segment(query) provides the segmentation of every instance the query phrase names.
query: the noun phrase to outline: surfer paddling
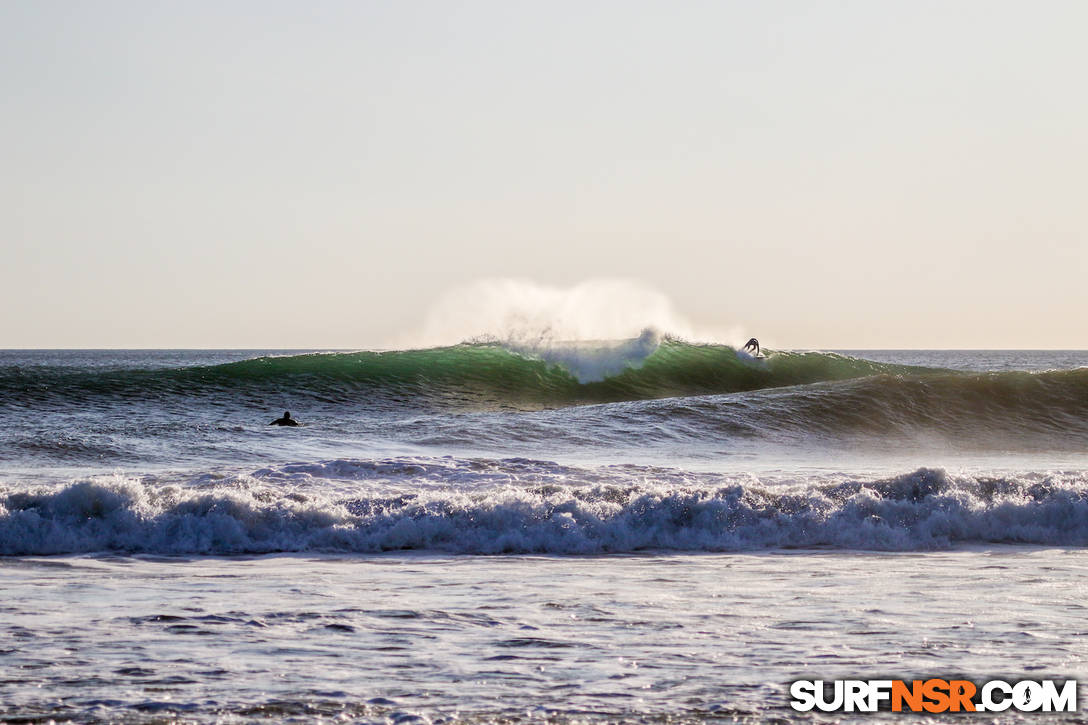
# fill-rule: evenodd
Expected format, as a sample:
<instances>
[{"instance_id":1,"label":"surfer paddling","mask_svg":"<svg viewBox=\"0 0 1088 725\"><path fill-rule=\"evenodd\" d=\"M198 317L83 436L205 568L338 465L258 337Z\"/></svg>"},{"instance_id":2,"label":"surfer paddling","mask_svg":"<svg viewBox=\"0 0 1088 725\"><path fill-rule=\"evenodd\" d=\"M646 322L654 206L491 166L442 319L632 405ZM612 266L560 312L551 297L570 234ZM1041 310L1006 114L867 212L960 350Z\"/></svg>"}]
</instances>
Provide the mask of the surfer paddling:
<instances>
[{"instance_id":1,"label":"surfer paddling","mask_svg":"<svg viewBox=\"0 0 1088 725\"><path fill-rule=\"evenodd\" d=\"M296 420L292 419L289 411L285 411L283 417L272 421L269 425L284 426L298 426L299 424Z\"/></svg>"},{"instance_id":2,"label":"surfer paddling","mask_svg":"<svg viewBox=\"0 0 1088 725\"><path fill-rule=\"evenodd\" d=\"M760 345L757 339L753 337L743 346L743 352L749 353L754 357L758 357L761 355L760 350Z\"/></svg>"}]
</instances>

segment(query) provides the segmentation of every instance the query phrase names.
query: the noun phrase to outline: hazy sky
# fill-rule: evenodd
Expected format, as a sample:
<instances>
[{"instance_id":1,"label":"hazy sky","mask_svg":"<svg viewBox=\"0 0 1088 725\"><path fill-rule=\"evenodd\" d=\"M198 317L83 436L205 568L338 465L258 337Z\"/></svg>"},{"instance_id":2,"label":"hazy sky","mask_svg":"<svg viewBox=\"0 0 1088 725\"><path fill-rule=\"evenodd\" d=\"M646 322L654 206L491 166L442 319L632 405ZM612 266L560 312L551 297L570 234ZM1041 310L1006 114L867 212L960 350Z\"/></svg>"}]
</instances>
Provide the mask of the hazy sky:
<instances>
[{"instance_id":1,"label":"hazy sky","mask_svg":"<svg viewBox=\"0 0 1088 725\"><path fill-rule=\"evenodd\" d=\"M452 290L482 279L519 278L561 290L598 277L636 280L697 327L755 334L779 347L1088 347L1088 42L1088 3L1077 1L729 2L556 1L215 2L0 0L0 347L379 347L424 327Z\"/></svg>"}]
</instances>

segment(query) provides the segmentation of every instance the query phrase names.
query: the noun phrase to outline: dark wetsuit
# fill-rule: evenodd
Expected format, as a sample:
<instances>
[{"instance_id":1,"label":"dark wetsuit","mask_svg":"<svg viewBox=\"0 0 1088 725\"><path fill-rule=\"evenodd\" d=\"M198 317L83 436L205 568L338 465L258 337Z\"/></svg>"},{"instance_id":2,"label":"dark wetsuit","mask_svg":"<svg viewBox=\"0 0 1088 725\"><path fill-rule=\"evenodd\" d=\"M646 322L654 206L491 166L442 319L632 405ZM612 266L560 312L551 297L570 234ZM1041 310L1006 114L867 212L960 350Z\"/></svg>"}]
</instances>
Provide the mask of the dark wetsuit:
<instances>
[{"instance_id":1,"label":"dark wetsuit","mask_svg":"<svg viewBox=\"0 0 1088 725\"><path fill-rule=\"evenodd\" d=\"M292 419L289 412L285 412L284 416L271 422L269 425L286 426L298 426L299 424L296 420Z\"/></svg>"},{"instance_id":2,"label":"dark wetsuit","mask_svg":"<svg viewBox=\"0 0 1088 725\"><path fill-rule=\"evenodd\" d=\"M760 353L760 346L758 340L755 338L751 338L745 345L743 349L746 352L750 352L757 357Z\"/></svg>"}]
</instances>

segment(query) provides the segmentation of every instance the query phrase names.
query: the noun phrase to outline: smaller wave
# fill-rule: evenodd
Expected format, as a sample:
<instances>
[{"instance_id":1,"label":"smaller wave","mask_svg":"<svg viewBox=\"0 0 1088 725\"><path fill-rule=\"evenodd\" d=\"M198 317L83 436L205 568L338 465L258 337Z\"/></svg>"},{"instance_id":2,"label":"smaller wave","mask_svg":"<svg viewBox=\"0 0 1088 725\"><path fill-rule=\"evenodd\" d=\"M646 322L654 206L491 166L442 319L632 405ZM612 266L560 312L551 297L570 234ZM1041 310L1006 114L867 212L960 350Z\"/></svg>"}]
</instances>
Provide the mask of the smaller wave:
<instances>
[{"instance_id":1,"label":"smaller wave","mask_svg":"<svg viewBox=\"0 0 1088 725\"><path fill-rule=\"evenodd\" d=\"M64 463L107 463L111 465L137 463L140 459L135 455L112 443L104 436L36 430L32 435L15 436L6 443L21 454Z\"/></svg>"},{"instance_id":2,"label":"smaller wave","mask_svg":"<svg viewBox=\"0 0 1088 725\"><path fill-rule=\"evenodd\" d=\"M811 548L911 551L937 549L960 544L1011 543L1088 547L1088 477L1083 473L1006 476L952 476L942 470L926 468L883 479L810 482L772 486L755 479L630 466L578 469L517 459L506 461L387 462L376 465L347 461L262 471L260 475L221 481L206 477L196 487L163 486L123 477L82 481L57 488L9 489L0 493L0 554L35 555L106 551L174 555L217 555L311 551L357 553L416 550L477 554L521 553L598 554L660 550L693 551ZM354 493L282 485L286 479L333 473L357 481ZM394 479L441 478L461 475L462 485L398 490L381 485ZM487 476L468 486L474 466Z\"/></svg>"}]
</instances>

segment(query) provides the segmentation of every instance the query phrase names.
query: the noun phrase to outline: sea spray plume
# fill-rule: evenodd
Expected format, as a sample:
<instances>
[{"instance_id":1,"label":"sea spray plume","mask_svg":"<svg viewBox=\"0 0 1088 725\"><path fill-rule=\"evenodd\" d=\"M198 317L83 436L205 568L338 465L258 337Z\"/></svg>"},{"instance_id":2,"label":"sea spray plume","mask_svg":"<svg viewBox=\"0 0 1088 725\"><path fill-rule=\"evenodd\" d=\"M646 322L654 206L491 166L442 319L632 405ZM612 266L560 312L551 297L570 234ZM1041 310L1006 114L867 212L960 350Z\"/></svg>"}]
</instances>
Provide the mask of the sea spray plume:
<instances>
[{"instance_id":1,"label":"sea spray plume","mask_svg":"<svg viewBox=\"0 0 1088 725\"><path fill-rule=\"evenodd\" d=\"M582 384L601 381L621 373L628 368L638 368L657 350L662 338L660 332L647 328L637 338L617 341L556 341L540 342L534 345L512 342L504 343L508 349L529 358L537 358L552 364L560 365Z\"/></svg>"},{"instance_id":2,"label":"sea spray plume","mask_svg":"<svg viewBox=\"0 0 1088 725\"><path fill-rule=\"evenodd\" d=\"M450 345L480 337L535 349L567 341L614 340L637 338L647 328L681 338L709 340L713 337L700 336L688 320L678 313L670 299L661 292L635 281L615 279L592 279L568 288L555 287L517 279L485 279L447 292L432 307L420 336L412 341L416 347Z\"/></svg>"},{"instance_id":3,"label":"sea spray plume","mask_svg":"<svg viewBox=\"0 0 1088 725\"><path fill-rule=\"evenodd\" d=\"M613 279L591 279L569 288L550 287L526 280L510 279L487 279L447 292L431 310L421 339L415 342L427 345L454 344L468 340L500 345L522 356L559 365L581 383L599 382L631 367L638 368L657 348L664 336L692 339L696 334L690 323L678 314L668 296L636 281Z\"/></svg>"}]
</instances>

